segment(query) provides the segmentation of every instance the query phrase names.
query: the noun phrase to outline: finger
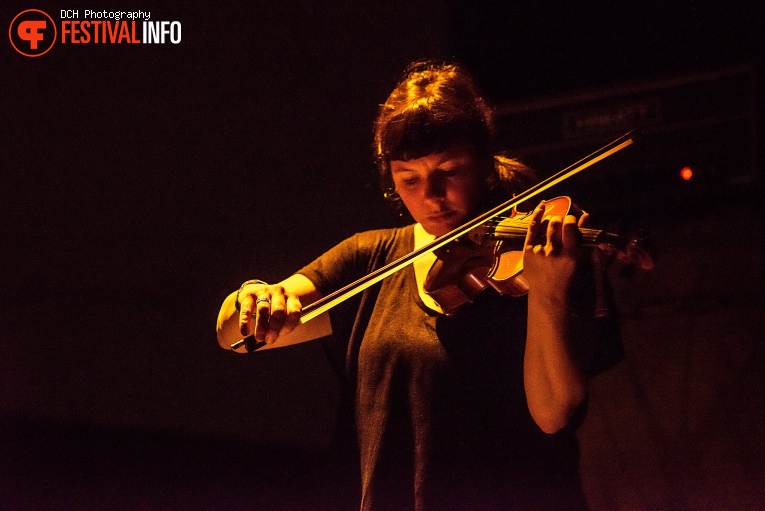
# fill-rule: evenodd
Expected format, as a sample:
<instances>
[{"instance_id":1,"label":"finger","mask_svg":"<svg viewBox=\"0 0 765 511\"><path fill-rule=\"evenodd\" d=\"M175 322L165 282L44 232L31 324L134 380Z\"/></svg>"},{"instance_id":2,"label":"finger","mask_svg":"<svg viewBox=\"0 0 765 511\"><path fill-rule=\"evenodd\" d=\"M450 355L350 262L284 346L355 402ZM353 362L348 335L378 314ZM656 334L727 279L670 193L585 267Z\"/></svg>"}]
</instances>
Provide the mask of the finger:
<instances>
[{"instance_id":1,"label":"finger","mask_svg":"<svg viewBox=\"0 0 765 511\"><path fill-rule=\"evenodd\" d=\"M547 228L547 241L546 248L548 253L553 254L557 254L561 252L562 248L562 227L563 221L561 217L556 215L549 218Z\"/></svg>"},{"instance_id":2,"label":"finger","mask_svg":"<svg viewBox=\"0 0 765 511\"><path fill-rule=\"evenodd\" d=\"M247 294L240 294L240 305L239 324L240 332L243 337L246 337L252 333L252 320L254 301L251 295Z\"/></svg>"},{"instance_id":3,"label":"finger","mask_svg":"<svg viewBox=\"0 0 765 511\"><path fill-rule=\"evenodd\" d=\"M286 310L286 303L285 296L280 293L274 293L271 298L269 325L265 340L270 344L275 342L285 322Z\"/></svg>"},{"instance_id":4,"label":"finger","mask_svg":"<svg viewBox=\"0 0 765 511\"><path fill-rule=\"evenodd\" d=\"M545 209L544 205L540 203L540 205L532 212L527 231L525 242L525 248L533 248L543 231L542 230L543 218Z\"/></svg>"},{"instance_id":5,"label":"finger","mask_svg":"<svg viewBox=\"0 0 765 511\"><path fill-rule=\"evenodd\" d=\"M255 327L254 332L255 336L258 341L264 342L269 327L270 313L270 297L266 294L261 294L255 301L255 311L253 317L255 317Z\"/></svg>"},{"instance_id":6,"label":"finger","mask_svg":"<svg viewBox=\"0 0 765 511\"><path fill-rule=\"evenodd\" d=\"M583 211L577 223L580 228L582 228L586 226L589 222L590 216L587 212Z\"/></svg>"},{"instance_id":7,"label":"finger","mask_svg":"<svg viewBox=\"0 0 765 511\"><path fill-rule=\"evenodd\" d=\"M300 322L302 307L300 300L295 296L290 295L287 299L286 304L286 316L284 324L278 335L284 335L292 331Z\"/></svg>"},{"instance_id":8,"label":"finger","mask_svg":"<svg viewBox=\"0 0 765 511\"><path fill-rule=\"evenodd\" d=\"M576 217L568 214L563 221L562 232L562 251L568 255L576 255L578 249L579 239L579 228Z\"/></svg>"}]
</instances>

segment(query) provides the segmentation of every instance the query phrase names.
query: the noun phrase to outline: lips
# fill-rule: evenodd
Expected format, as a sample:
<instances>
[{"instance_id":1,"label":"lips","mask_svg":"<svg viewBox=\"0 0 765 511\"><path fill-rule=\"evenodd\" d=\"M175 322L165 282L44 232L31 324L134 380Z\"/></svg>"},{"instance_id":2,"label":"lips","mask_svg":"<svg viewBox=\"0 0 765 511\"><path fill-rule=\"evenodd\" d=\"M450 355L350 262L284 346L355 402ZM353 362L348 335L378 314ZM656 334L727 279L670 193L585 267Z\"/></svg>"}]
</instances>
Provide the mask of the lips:
<instances>
[{"instance_id":1,"label":"lips","mask_svg":"<svg viewBox=\"0 0 765 511\"><path fill-rule=\"evenodd\" d=\"M447 211L438 213L428 215L427 219L433 222L438 222L443 221L453 216L456 213L453 211Z\"/></svg>"}]
</instances>

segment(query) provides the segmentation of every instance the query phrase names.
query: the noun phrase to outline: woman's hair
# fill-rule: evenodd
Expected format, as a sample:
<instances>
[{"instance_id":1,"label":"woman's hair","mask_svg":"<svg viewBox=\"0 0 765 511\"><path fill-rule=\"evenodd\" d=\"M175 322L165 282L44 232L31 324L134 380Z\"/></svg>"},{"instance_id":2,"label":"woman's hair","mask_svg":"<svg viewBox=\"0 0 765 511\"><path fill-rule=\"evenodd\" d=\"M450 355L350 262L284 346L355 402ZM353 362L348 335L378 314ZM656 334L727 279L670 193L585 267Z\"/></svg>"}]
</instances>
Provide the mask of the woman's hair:
<instances>
[{"instance_id":1,"label":"woman's hair","mask_svg":"<svg viewBox=\"0 0 765 511\"><path fill-rule=\"evenodd\" d=\"M474 81L464 68L457 64L434 61L419 61L408 65L404 76L387 99L380 107L375 125L374 148L380 180L386 198L395 204L400 204L400 200L394 189L390 166L392 160L409 160L440 152L456 145L463 144L469 146L487 173L487 190L509 195L523 190L533 182L533 172L522 164L512 159L494 156L494 112L484 99Z\"/></svg>"}]
</instances>

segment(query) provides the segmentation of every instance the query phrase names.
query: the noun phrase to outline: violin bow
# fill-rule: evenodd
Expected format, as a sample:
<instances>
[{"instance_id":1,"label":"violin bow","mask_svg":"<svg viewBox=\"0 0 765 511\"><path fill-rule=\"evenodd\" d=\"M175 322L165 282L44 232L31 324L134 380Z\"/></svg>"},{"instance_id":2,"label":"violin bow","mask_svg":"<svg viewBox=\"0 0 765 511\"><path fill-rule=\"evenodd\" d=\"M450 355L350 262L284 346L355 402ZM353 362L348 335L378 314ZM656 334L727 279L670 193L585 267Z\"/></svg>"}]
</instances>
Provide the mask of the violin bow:
<instances>
[{"instance_id":1,"label":"violin bow","mask_svg":"<svg viewBox=\"0 0 765 511\"><path fill-rule=\"evenodd\" d=\"M420 248L384 266L324 297L308 305L302 309L300 321L302 325L406 267L422 257L444 246L496 216L505 213L521 203L535 196L632 144L635 130L632 130L553 175L503 203L445 234ZM255 336L251 335L231 345L232 351L248 344Z\"/></svg>"}]
</instances>

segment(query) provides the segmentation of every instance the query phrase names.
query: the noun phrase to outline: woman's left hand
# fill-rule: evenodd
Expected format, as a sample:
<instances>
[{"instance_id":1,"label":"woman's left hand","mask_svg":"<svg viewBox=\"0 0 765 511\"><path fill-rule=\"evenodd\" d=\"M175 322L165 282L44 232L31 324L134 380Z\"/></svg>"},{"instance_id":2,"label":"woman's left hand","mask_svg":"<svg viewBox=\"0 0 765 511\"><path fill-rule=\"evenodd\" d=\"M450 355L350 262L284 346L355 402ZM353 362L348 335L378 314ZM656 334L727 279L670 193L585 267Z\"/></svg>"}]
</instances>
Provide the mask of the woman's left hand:
<instances>
[{"instance_id":1,"label":"woman's left hand","mask_svg":"<svg viewBox=\"0 0 765 511\"><path fill-rule=\"evenodd\" d=\"M562 304L566 303L569 288L575 271L580 237L579 228L587 222L588 214L583 212L579 219L572 215L545 217L545 206L541 204L533 211L524 246L523 274L529 285L529 292Z\"/></svg>"}]
</instances>

